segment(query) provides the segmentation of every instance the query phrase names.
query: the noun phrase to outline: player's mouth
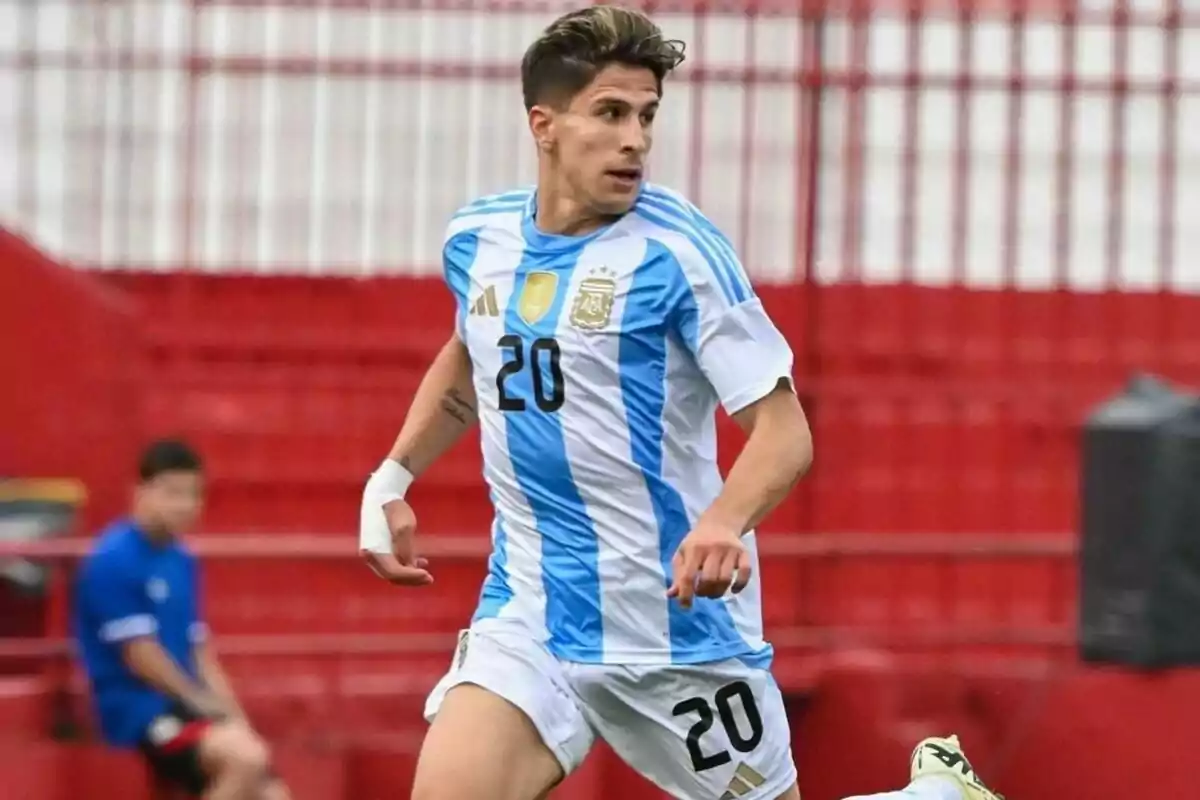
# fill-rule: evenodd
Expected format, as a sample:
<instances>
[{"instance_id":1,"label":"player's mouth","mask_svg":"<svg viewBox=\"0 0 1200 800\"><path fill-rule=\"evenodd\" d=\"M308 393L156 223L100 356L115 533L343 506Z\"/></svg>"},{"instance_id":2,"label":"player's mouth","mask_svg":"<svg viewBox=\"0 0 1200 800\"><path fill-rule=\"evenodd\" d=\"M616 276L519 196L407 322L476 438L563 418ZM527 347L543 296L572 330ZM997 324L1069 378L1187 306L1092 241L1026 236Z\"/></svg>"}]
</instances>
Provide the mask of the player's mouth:
<instances>
[{"instance_id":1,"label":"player's mouth","mask_svg":"<svg viewBox=\"0 0 1200 800\"><path fill-rule=\"evenodd\" d=\"M622 190L627 191L633 190L640 184L643 172L641 168L608 169L606 173Z\"/></svg>"}]
</instances>

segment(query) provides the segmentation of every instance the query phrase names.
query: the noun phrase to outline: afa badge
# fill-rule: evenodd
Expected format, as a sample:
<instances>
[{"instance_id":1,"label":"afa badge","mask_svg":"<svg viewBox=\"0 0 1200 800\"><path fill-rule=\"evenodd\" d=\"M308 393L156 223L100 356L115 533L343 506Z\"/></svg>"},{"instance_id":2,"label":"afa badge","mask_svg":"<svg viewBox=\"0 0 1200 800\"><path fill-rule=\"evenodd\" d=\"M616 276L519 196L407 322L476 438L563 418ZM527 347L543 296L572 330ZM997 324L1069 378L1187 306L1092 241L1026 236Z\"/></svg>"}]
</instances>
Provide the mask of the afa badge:
<instances>
[{"instance_id":1,"label":"afa badge","mask_svg":"<svg viewBox=\"0 0 1200 800\"><path fill-rule=\"evenodd\" d=\"M613 271L602 267L580 282L572 307L570 317L571 324L578 328L586 330L597 330L606 327L610 322L616 290L616 284Z\"/></svg>"}]
</instances>

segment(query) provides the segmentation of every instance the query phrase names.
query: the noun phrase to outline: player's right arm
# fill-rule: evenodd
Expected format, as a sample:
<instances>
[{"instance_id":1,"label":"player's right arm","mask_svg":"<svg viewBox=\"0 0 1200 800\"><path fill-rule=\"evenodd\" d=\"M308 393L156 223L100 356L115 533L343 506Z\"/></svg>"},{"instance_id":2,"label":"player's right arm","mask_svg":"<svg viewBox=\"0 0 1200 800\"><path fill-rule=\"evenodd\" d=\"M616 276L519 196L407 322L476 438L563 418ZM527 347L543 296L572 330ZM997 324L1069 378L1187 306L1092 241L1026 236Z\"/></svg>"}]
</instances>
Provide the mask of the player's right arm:
<instances>
[{"instance_id":1,"label":"player's right arm","mask_svg":"<svg viewBox=\"0 0 1200 800\"><path fill-rule=\"evenodd\" d=\"M456 332L439 352L420 383L400 432L388 456L416 478L477 422L477 404L472 380L471 361L466 347Z\"/></svg>"},{"instance_id":2,"label":"player's right arm","mask_svg":"<svg viewBox=\"0 0 1200 800\"><path fill-rule=\"evenodd\" d=\"M477 422L477 405L471 377L471 362L465 346L456 333L443 347L420 383L400 432L383 464L372 474L364 490L360 521L360 552L375 573L390 582L402 585L427 585L433 581L424 561L416 556L413 545L416 522L415 514L404 497L412 482Z\"/></svg>"},{"instance_id":3,"label":"player's right arm","mask_svg":"<svg viewBox=\"0 0 1200 800\"><path fill-rule=\"evenodd\" d=\"M478 421L477 402L473 384L471 358L462 337L466 309L463 289L469 264L455 236L449 236L443 252L445 277L457 303L457 322L455 332L439 352L423 378L412 401L401 430L388 455L366 483L360 514L360 553L376 574L394 584L420 586L433 581L424 561L416 556L413 541L417 518L404 497L411 483Z\"/></svg>"},{"instance_id":4,"label":"player's right arm","mask_svg":"<svg viewBox=\"0 0 1200 800\"><path fill-rule=\"evenodd\" d=\"M219 716L222 711L212 696L193 680L186 673L160 645L156 639L157 622L144 588L144 581L115 555L106 555L92 563L78 589L89 612L88 617L96 627L101 640L120 649L122 659L132 674L149 686L173 698L204 716Z\"/></svg>"}]
</instances>

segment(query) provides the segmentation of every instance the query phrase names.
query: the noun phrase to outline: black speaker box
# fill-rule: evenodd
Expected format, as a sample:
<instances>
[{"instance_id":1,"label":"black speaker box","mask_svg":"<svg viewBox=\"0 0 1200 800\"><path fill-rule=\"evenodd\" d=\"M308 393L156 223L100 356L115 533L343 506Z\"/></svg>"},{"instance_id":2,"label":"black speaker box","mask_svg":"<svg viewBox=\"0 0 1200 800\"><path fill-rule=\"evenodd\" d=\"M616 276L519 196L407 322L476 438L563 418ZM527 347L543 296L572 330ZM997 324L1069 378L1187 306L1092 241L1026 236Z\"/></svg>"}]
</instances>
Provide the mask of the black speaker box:
<instances>
[{"instance_id":1,"label":"black speaker box","mask_svg":"<svg viewBox=\"0 0 1200 800\"><path fill-rule=\"evenodd\" d=\"M1154 378L1138 377L1122 393L1094 410L1085 427L1082 452L1082 517L1079 642L1082 657L1087 661L1123 664L1149 668L1200 664L1200 398L1177 391Z\"/></svg>"}]
</instances>

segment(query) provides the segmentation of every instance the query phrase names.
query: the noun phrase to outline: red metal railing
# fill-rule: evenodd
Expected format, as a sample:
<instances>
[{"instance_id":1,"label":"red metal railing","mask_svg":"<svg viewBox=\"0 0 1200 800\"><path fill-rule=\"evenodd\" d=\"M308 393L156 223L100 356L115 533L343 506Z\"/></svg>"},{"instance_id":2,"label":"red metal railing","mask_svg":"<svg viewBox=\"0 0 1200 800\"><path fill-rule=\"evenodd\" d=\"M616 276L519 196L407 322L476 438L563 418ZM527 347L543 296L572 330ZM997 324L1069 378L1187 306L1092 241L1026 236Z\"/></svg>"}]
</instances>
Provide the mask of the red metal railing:
<instances>
[{"instance_id":1,"label":"red metal railing","mask_svg":"<svg viewBox=\"0 0 1200 800\"><path fill-rule=\"evenodd\" d=\"M776 536L763 538L761 550L767 593L768 634L779 650L786 675L810 674L813 664L796 662L795 657L849 647L963 654L982 647L1019 654L1056 652L1074 643L1072 604L1062 598L1076 546L1070 537L846 536ZM194 539L194 549L207 564L206 605L221 617L215 623L222 651L232 657L297 657L442 656L452 650L455 631L466 623L478 584L452 578L441 592L393 590L369 574L345 539L330 537L275 536L205 536ZM0 659L37 657L57 660L70 653L67 637L68 568L86 552L89 542L77 538L24 543L0 541L0 559L21 557L57 565L45 639L0 641ZM997 594L987 612L964 618L961 605L973 596L955 589L956 573L991 576L1007 562L1043 566L1065 584L1047 594L1036 618L1008 607L1018 599L1012 592ZM850 598L839 595L854 585L836 586L839 570L850 574L865 567L869 574L891 574L893 612L877 619L855 615ZM421 543L441 579L455 575L456 564L467 567L472 582L488 552L488 543L476 537L436 536ZM910 595L899 576L912 564L949 605L907 619L901 607ZM378 617L363 626L361 604L415 605L416 618ZM320 604L319 612L290 619L291 606L306 596ZM231 572L216 576L222 564L248 569L248 581L235 581ZM355 594L334 590L348 584L357 588ZM984 573L970 573L972 564L987 567Z\"/></svg>"}]
</instances>

